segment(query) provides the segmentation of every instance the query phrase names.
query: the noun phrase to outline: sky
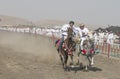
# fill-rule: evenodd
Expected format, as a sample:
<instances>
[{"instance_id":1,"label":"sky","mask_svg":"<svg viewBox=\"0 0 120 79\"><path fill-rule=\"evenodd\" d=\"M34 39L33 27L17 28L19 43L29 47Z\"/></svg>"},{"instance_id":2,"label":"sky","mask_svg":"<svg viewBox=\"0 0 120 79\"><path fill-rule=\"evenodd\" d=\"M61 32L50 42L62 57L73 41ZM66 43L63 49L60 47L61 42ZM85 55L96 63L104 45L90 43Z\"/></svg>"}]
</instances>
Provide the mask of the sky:
<instances>
[{"instance_id":1,"label":"sky","mask_svg":"<svg viewBox=\"0 0 120 79\"><path fill-rule=\"evenodd\" d=\"M0 0L0 15L7 15L12 16L19 17L27 19L31 21L36 21L44 19L62 20L66 20L70 21L71 20L81 22L79 23L83 22L87 24L98 25L120 25L120 0Z\"/></svg>"}]
</instances>

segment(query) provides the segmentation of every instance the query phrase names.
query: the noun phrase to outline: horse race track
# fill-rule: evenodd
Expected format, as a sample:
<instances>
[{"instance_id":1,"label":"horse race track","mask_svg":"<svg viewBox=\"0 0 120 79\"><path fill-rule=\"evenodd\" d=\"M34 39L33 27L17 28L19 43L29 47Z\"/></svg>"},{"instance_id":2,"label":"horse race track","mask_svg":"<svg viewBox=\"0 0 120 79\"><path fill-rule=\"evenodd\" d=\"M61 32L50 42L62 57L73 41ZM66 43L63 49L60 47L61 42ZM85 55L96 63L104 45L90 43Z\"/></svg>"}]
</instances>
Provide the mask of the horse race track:
<instances>
[{"instance_id":1,"label":"horse race track","mask_svg":"<svg viewBox=\"0 0 120 79\"><path fill-rule=\"evenodd\" d=\"M108 59L108 58L104 56L98 55L95 58L95 65L91 68L90 68L89 72L85 72L79 68L74 68L67 72L62 69L62 65L60 63L58 55L52 42L49 38L38 36L37 37L32 35L26 34L18 34L7 32L0 32L0 79L120 79L120 60L116 59Z\"/></svg>"}]
</instances>

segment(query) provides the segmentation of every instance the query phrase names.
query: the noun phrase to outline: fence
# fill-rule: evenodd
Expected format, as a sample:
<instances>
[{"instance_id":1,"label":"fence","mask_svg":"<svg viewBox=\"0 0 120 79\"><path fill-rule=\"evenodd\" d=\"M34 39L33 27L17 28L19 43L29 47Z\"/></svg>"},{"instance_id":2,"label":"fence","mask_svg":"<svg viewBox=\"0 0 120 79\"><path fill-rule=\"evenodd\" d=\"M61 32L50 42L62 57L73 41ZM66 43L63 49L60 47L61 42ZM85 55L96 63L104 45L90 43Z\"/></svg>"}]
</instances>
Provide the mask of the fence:
<instances>
[{"instance_id":1,"label":"fence","mask_svg":"<svg viewBox=\"0 0 120 79\"><path fill-rule=\"evenodd\" d=\"M101 53L105 55L108 55L108 58L113 57L115 57L120 58L120 44L111 44L103 43L99 43L98 45L98 49L100 52Z\"/></svg>"}]
</instances>

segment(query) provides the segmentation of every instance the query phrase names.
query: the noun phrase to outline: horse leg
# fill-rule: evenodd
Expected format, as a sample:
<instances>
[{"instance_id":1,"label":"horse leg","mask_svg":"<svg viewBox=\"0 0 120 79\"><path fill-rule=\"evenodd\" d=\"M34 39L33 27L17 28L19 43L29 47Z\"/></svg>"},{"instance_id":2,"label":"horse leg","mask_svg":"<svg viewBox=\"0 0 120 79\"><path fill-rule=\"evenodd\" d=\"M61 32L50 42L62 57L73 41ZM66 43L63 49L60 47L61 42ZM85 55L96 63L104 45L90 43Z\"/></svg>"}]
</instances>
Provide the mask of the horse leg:
<instances>
[{"instance_id":1,"label":"horse leg","mask_svg":"<svg viewBox=\"0 0 120 79\"><path fill-rule=\"evenodd\" d=\"M70 65L73 65L73 55L70 55L70 59L71 59Z\"/></svg>"},{"instance_id":2,"label":"horse leg","mask_svg":"<svg viewBox=\"0 0 120 79\"><path fill-rule=\"evenodd\" d=\"M85 71L87 71L88 70L88 66L86 65L85 67Z\"/></svg>"},{"instance_id":3,"label":"horse leg","mask_svg":"<svg viewBox=\"0 0 120 79\"><path fill-rule=\"evenodd\" d=\"M63 66L64 68L64 59L63 55L60 54L59 57L60 55L60 59Z\"/></svg>"},{"instance_id":4,"label":"horse leg","mask_svg":"<svg viewBox=\"0 0 120 79\"><path fill-rule=\"evenodd\" d=\"M79 56L80 58L80 51L81 53L79 43L77 46L77 61L76 65L79 65L80 63Z\"/></svg>"},{"instance_id":5,"label":"horse leg","mask_svg":"<svg viewBox=\"0 0 120 79\"><path fill-rule=\"evenodd\" d=\"M86 72L88 69L87 64L87 60L86 62L85 68ZM89 57L86 57L86 61L88 58Z\"/></svg>"},{"instance_id":6,"label":"horse leg","mask_svg":"<svg viewBox=\"0 0 120 79\"><path fill-rule=\"evenodd\" d=\"M86 56L86 60L85 71L88 71L88 63L89 62L90 64L90 61L89 56ZM89 61L87 62L87 59Z\"/></svg>"},{"instance_id":7,"label":"horse leg","mask_svg":"<svg viewBox=\"0 0 120 79\"><path fill-rule=\"evenodd\" d=\"M91 56L91 65L95 64L94 63L94 58L95 57Z\"/></svg>"},{"instance_id":8,"label":"horse leg","mask_svg":"<svg viewBox=\"0 0 120 79\"><path fill-rule=\"evenodd\" d=\"M79 65L80 63L79 56L80 58L80 53L78 53L77 57L77 61L76 65Z\"/></svg>"},{"instance_id":9,"label":"horse leg","mask_svg":"<svg viewBox=\"0 0 120 79\"><path fill-rule=\"evenodd\" d=\"M64 54L64 68L68 68L67 67L68 56L66 52Z\"/></svg>"},{"instance_id":10,"label":"horse leg","mask_svg":"<svg viewBox=\"0 0 120 79\"><path fill-rule=\"evenodd\" d=\"M89 64L90 67L91 65L91 57L89 56L87 57Z\"/></svg>"},{"instance_id":11,"label":"horse leg","mask_svg":"<svg viewBox=\"0 0 120 79\"><path fill-rule=\"evenodd\" d=\"M88 61L89 59L89 64L91 67L94 63L94 58L92 54L91 57L90 55Z\"/></svg>"}]
</instances>

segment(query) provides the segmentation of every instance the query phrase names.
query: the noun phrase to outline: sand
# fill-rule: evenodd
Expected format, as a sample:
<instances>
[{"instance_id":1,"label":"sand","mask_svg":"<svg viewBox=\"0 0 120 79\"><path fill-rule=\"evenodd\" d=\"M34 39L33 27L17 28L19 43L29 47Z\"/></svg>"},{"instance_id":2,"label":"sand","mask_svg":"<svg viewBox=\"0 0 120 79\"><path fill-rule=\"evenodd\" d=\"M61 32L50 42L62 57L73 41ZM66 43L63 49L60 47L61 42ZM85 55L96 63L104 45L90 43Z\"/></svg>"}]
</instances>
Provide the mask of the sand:
<instances>
[{"instance_id":1,"label":"sand","mask_svg":"<svg viewBox=\"0 0 120 79\"><path fill-rule=\"evenodd\" d=\"M30 35L31 34L24 34L5 32L0 32L0 79L120 79L120 61L118 60L113 59L109 59L106 57L99 55L98 54L95 58L95 65L91 68L90 68L89 72L85 72L79 68L75 68L70 71L67 72L62 69L62 66L59 59L56 49L53 44L52 40L46 37Z\"/></svg>"}]
</instances>

